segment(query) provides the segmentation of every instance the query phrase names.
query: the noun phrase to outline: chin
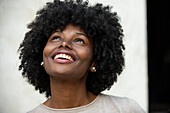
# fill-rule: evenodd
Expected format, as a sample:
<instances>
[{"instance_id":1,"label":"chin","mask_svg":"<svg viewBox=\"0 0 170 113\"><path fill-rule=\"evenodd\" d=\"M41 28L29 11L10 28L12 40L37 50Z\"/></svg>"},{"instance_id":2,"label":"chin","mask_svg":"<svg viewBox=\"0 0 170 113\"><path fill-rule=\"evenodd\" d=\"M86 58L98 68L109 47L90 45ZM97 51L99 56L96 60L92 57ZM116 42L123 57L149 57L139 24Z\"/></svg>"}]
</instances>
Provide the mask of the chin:
<instances>
[{"instance_id":1,"label":"chin","mask_svg":"<svg viewBox=\"0 0 170 113\"><path fill-rule=\"evenodd\" d=\"M74 75L72 71L65 69L59 69L61 70L56 70L51 72L50 74L49 72L49 75L59 77L64 77Z\"/></svg>"}]
</instances>

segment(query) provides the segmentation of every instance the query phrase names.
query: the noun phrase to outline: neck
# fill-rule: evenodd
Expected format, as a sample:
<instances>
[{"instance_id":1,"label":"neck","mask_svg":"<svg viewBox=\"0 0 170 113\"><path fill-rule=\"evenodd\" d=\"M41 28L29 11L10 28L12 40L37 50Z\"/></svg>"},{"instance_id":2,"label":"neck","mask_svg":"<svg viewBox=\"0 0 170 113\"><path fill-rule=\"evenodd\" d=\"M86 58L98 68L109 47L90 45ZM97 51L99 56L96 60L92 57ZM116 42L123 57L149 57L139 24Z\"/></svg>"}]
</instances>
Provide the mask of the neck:
<instances>
[{"instance_id":1,"label":"neck","mask_svg":"<svg viewBox=\"0 0 170 113\"><path fill-rule=\"evenodd\" d=\"M48 99L44 104L49 107L59 109L70 108L82 106L87 104L91 102L95 99L96 96L95 95L91 93L86 90L86 80L81 80L78 82L74 81L58 80L50 77L51 91L51 98Z\"/></svg>"}]
</instances>

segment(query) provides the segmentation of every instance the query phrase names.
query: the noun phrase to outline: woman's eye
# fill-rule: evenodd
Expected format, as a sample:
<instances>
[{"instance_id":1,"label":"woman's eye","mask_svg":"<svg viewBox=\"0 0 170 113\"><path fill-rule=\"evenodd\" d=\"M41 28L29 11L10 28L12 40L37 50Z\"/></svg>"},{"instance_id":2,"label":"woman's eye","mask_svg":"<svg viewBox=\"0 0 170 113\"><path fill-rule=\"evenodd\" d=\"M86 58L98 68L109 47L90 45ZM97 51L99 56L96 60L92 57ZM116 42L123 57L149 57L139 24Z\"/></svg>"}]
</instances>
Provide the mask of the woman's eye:
<instances>
[{"instance_id":1,"label":"woman's eye","mask_svg":"<svg viewBox=\"0 0 170 113\"><path fill-rule=\"evenodd\" d=\"M55 36L50 40L60 40L61 38L62 37L56 36Z\"/></svg>"},{"instance_id":2,"label":"woman's eye","mask_svg":"<svg viewBox=\"0 0 170 113\"><path fill-rule=\"evenodd\" d=\"M85 44L85 41L82 39L76 39L75 41L79 43Z\"/></svg>"}]
</instances>

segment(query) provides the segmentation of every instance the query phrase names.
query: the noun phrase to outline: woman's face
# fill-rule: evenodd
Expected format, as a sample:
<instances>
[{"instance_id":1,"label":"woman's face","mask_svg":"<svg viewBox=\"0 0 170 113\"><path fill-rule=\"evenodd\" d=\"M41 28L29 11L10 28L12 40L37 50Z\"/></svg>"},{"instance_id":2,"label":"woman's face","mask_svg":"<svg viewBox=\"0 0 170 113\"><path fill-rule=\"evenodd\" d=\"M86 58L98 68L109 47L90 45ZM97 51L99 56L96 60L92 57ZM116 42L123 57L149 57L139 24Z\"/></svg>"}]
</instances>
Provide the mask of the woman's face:
<instances>
[{"instance_id":1,"label":"woman's face","mask_svg":"<svg viewBox=\"0 0 170 113\"><path fill-rule=\"evenodd\" d=\"M44 67L47 73L52 76L61 77L66 77L72 79L79 78L79 79L85 76L87 76L90 66L91 67L93 56L93 43L91 38L87 37L83 30L79 27L81 26L73 26L72 24L68 24L64 30L62 31L59 29L55 30L49 38L43 52L43 55Z\"/></svg>"}]
</instances>

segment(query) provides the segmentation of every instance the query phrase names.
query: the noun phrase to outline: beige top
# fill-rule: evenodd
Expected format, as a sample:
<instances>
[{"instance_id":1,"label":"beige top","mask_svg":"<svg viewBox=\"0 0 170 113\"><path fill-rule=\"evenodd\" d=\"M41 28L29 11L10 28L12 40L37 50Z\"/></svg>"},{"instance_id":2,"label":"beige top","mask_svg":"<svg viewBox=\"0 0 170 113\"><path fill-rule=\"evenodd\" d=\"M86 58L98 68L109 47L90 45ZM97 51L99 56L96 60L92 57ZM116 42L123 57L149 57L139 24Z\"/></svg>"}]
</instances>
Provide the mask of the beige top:
<instances>
[{"instance_id":1,"label":"beige top","mask_svg":"<svg viewBox=\"0 0 170 113\"><path fill-rule=\"evenodd\" d=\"M78 107L66 109L56 109L48 107L43 104L40 104L39 106L32 110L26 113L145 113L143 109L133 100L125 97L119 97L113 96L102 94L100 94L90 103L86 105Z\"/></svg>"}]
</instances>

